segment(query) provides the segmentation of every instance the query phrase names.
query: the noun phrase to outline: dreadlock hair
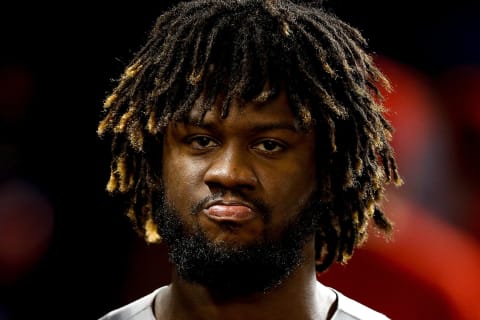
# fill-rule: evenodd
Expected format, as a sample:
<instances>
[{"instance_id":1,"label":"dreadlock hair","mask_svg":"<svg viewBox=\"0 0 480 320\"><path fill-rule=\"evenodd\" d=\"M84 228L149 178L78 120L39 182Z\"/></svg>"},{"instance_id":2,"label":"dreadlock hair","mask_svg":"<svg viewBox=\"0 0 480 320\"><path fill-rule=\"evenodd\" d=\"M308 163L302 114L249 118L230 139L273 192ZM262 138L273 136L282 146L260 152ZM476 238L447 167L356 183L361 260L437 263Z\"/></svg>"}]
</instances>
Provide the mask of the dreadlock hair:
<instances>
[{"instance_id":1,"label":"dreadlock hair","mask_svg":"<svg viewBox=\"0 0 480 320\"><path fill-rule=\"evenodd\" d=\"M346 262L356 248L366 240L369 219L387 236L393 226L380 207L387 183L402 184L390 142L394 130L384 116L382 89L390 90L389 81L374 62L366 41L359 31L320 6L307 2L280 0L194 0L180 3L158 17L143 47L136 53L104 103L103 114L97 132L100 137L110 135L112 139L111 175L106 188L110 193L125 196L129 204L127 214L137 231L149 242L161 241L152 217L152 196L161 186L161 150L164 129L171 121L181 121L187 117L195 102L202 101L201 106L204 115L213 105L217 97L222 96L222 116L227 117L232 99L247 102L264 102L274 98L282 89L287 95L289 104L302 128L316 130L317 141L318 183L322 206L316 224L316 271L326 270L333 262Z\"/></svg>"}]
</instances>

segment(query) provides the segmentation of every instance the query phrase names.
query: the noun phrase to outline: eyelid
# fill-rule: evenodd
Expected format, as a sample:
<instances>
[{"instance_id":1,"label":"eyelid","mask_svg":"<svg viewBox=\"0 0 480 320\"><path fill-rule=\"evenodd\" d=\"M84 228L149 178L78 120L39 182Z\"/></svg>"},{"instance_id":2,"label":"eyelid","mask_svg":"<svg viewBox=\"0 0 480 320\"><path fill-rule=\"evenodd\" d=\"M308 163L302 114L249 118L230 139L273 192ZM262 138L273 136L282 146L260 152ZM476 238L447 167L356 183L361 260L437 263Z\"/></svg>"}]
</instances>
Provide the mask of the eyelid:
<instances>
[{"instance_id":1,"label":"eyelid","mask_svg":"<svg viewBox=\"0 0 480 320\"><path fill-rule=\"evenodd\" d=\"M206 134L193 134L187 136L183 139L182 139L184 143L190 146L191 148L199 150L208 149L212 148L218 145L219 141L211 136ZM198 144L198 140L203 138L206 139L210 140L208 144L214 143L214 145L212 146L203 146L200 144L197 146L192 145L197 141Z\"/></svg>"},{"instance_id":2,"label":"eyelid","mask_svg":"<svg viewBox=\"0 0 480 320\"><path fill-rule=\"evenodd\" d=\"M268 154L273 154L285 151L288 146L286 143L277 139L269 138L258 139L253 145L252 143L252 148ZM280 150L263 150L257 147L265 143L271 143L275 144L277 148L280 148Z\"/></svg>"}]
</instances>

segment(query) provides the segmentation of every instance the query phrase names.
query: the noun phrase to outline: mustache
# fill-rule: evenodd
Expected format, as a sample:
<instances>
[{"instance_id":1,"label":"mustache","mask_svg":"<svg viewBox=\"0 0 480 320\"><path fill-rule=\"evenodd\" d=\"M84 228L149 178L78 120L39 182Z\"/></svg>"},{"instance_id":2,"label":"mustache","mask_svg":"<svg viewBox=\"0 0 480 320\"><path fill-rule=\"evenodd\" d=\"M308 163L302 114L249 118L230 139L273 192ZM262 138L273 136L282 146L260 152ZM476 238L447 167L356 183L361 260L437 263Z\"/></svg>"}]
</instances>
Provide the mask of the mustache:
<instances>
[{"instance_id":1,"label":"mustache","mask_svg":"<svg viewBox=\"0 0 480 320\"><path fill-rule=\"evenodd\" d=\"M243 193L239 191L226 190L222 190L214 193L197 202L192 205L191 210L191 215L196 215L200 213L206 206L210 202L220 200L226 195L234 197L239 200L244 201L252 205L254 210L265 220L269 220L271 215L272 210L270 206L264 201L260 199L247 196Z\"/></svg>"}]
</instances>

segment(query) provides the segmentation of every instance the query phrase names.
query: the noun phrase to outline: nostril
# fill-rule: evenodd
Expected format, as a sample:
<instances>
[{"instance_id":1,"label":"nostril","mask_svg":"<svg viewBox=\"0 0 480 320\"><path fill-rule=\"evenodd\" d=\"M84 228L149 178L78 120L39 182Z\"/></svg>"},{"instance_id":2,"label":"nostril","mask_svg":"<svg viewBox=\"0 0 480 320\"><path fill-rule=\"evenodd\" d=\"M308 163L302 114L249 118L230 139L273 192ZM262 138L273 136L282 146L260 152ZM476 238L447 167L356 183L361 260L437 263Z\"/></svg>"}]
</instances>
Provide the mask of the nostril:
<instances>
[{"instance_id":1,"label":"nostril","mask_svg":"<svg viewBox=\"0 0 480 320\"><path fill-rule=\"evenodd\" d=\"M222 195L228 192L231 192L237 194L242 194L242 192L255 189L255 186L252 184L245 184L227 185L219 183L213 182L206 182L206 184L212 194L220 194Z\"/></svg>"},{"instance_id":2,"label":"nostril","mask_svg":"<svg viewBox=\"0 0 480 320\"><path fill-rule=\"evenodd\" d=\"M204 181L211 189L222 188L231 189L233 188L254 189L258 181L255 171L248 159L248 155L244 155L238 150L231 150L234 148L227 148L223 154L219 154L217 158L213 159L209 167L205 172Z\"/></svg>"},{"instance_id":3,"label":"nostril","mask_svg":"<svg viewBox=\"0 0 480 320\"><path fill-rule=\"evenodd\" d=\"M212 194L223 194L224 191L222 190L225 190L225 187L220 184L216 182L205 182L209 189Z\"/></svg>"},{"instance_id":4,"label":"nostril","mask_svg":"<svg viewBox=\"0 0 480 320\"><path fill-rule=\"evenodd\" d=\"M257 179L255 173L251 170L247 168L227 170L224 167L223 170L210 170L206 173L204 181L211 189L223 189L242 188L253 189L257 183Z\"/></svg>"}]
</instances>

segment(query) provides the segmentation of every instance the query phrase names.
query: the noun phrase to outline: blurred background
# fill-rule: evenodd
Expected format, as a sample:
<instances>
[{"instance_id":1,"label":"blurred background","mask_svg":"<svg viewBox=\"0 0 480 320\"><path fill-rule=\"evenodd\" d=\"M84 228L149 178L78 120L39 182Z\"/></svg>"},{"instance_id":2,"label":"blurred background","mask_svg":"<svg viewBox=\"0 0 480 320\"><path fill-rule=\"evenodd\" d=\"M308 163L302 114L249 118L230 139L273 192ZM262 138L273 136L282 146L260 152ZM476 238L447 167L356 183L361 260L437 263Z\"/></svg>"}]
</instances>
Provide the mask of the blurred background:
<instances>
[{"instance_id":1,"label":"blurred background","mask_svg":"<svg viewBox=\"0 0 480 320\"><path fill-rule=\"evenodd\" d=\"M0 320L39 319L96 319L108 311L145 294L169 280L169 268L163 246L147 246L132 231L118 204L105 193L105 185L108 179L109 147L95 136L103 98L133 53L139 47L158 14L174 1L137 2L111 6L84 3L50 4L3 3L0 17ZM364 248L358 250L349 264L336 266L318 277L324 282L396 319L480 319L480 207L480 2L460 0L449 2L328 0L324 4L362 31L376 53L379 65L391 79L395 90L388 98L389 116L397 131L393 141L405 182L401 189L389 191L386 212L396 222L394 241L387 244L373 234Z\"/></svg>"}]
</instances>

